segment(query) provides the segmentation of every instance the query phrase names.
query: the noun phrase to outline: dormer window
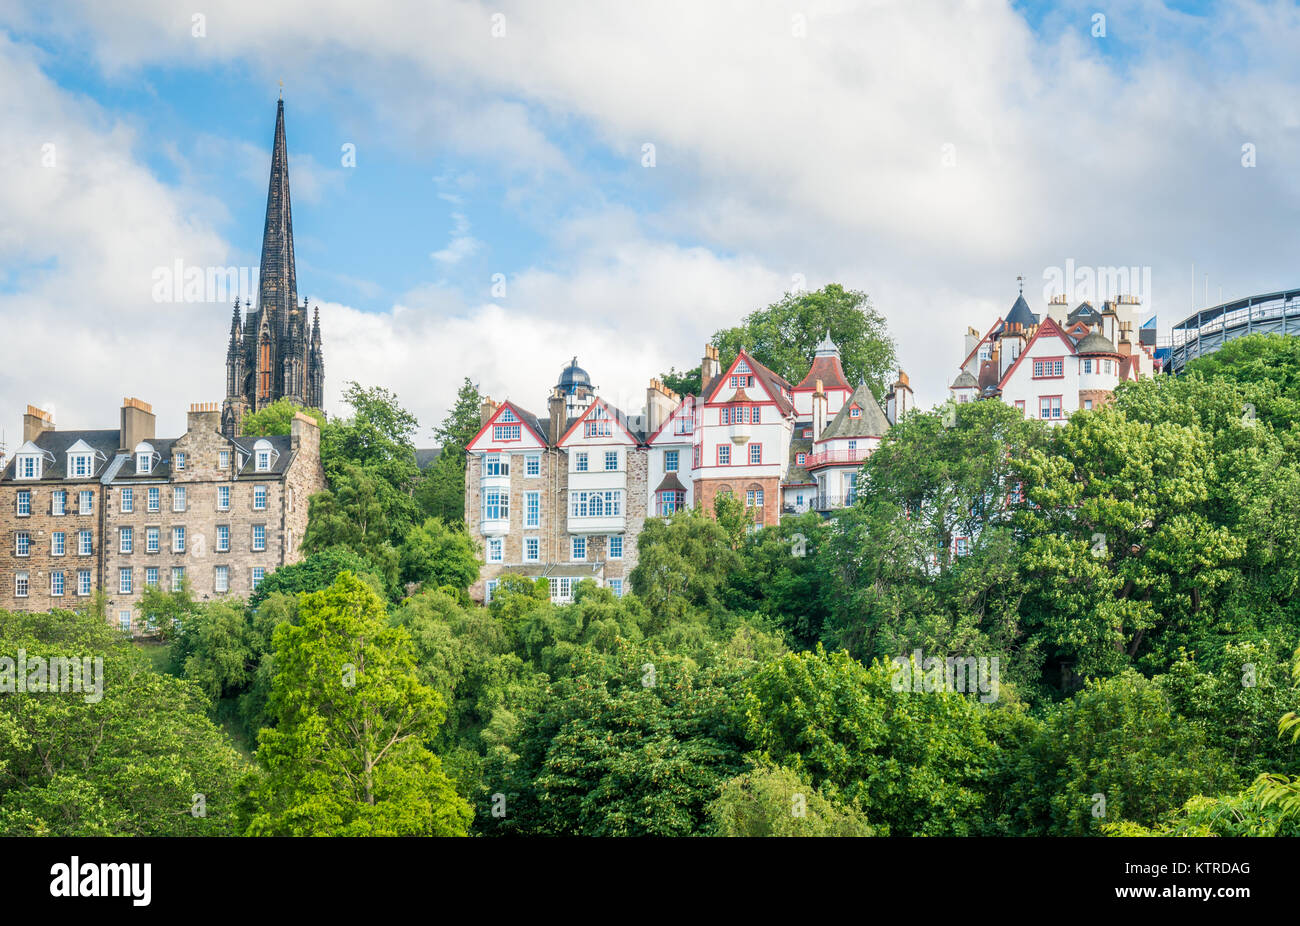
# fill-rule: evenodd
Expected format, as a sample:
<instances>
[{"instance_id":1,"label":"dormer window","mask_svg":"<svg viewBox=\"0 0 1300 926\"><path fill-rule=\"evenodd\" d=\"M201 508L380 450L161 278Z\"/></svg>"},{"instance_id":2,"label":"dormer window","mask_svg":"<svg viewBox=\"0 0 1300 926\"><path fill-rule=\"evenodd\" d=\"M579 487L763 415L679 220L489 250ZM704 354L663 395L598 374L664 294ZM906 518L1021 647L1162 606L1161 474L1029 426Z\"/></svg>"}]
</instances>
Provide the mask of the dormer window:
<instances>
[{"instance_id":1,"label":"dormer window","mask_svg":"<svg viewBox=\"0 0 1300 926\"><path fill-rule=\"evenodd\" d=\"M862 412L861 408L853 405L850 409L850 418L860 418Z\"/></svg>"},{"instance_id":2,"label":"dormer window","mask_svg":"<svg viewBox=\"0 0 1300 926\"><path fill-rule=\"evenodd\" d=\"M98 454L94 449L83 440L78 440L66 451L66 473L68 478L88 478L93 476L95 472L95 459Z\"/></svg>"},{"instance_id":3,"label":"dormer window","mask_svg":"<svg viewBox=\"0 0 1300 926\"><path fill-rule=\"evenodd\" d=\"M137 474L148 474L152 472L155 455L154 447L147 442L141 442L135 447L134 452Z\"/></svg>"},{"instance_id":4,"label":"dormer window","mask_svg":"<svg viewBox=\"0 0 1300 926\"><path fill-rule=\"evenodd\" d=\"M40 479L42 474L42 457L38 454L25 454L16 457L16 478L23 479Z\"/></svg>"},{"instance_id":5,"label":"dormer window","mask_svg":"<svg viewBox=\"0 0 1300 926\"><path fill-rule=\"evenodd\" d=\"M274 460L278 455L274 450L270 442L265 439L259 439L254 445L253 449L255 470L259 472L265 472L270 470Z\"/></svg>"}]
</instances>

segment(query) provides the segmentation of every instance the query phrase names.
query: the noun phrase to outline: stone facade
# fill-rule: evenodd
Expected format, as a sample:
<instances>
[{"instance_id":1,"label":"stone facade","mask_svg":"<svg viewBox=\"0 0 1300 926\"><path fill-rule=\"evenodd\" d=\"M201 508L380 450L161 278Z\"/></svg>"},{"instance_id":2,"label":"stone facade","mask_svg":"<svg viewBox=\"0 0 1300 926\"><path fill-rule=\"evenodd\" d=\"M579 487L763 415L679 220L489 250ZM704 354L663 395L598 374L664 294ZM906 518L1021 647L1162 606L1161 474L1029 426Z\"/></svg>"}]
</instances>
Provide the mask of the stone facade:
<instances>
[{"instance_id":1,"label":"stone facade","mask_svg":"<svg viewBox=\"0 0 1300 926\"><path fill-rule=\"evenodd\" d=\"M50 428L23 446L29 452L55 448L85 444L103 451L90 478L69 478L51 465L48 479L24 479L18 469L20 452L0 476L6 543L0 558L0 607L32 611L78 606L96 589L105 591L111 620L135 631L146 628L137 609L145 586L156 583L165 589L184 579L198 600L250 595L255 583L277 567L299 560L310 496L326 488L317 421L299 412L292 421L290 435L230 440L220 433L221 413L216 403L191 406L185 434L175 439L154 438L152 412L136 399L122 411L124 427L116 431L59 433ZM92 512L81 515L81 492L92 492ZM57 514L56 492L66 492L65 514ZM85 554L79 531L91 531L90 552ZM17 576L27 574L25 596ZM81 573L92 571L89 589ZM29 535L20 548L17 533Z\"/></svg>"},{"instance_id":2,"label":"stone facade","mask_svg":"<svg viewBox=\"0 0 1300 926\"><path fill-rule=\"evenodd\" d=\"M465 521L470 535L479 543L482 562L479 580L470 587L471 599L485 601L489 587L507 573L555 579L556 600L566 600L560 581L574 582L588 577L600 585L630 588L628 578L637 561L637 539L646 519L648 451L641 447L626 453L626 489L622 529L612 535L622 537L622 556L610 558L610 534L584 532L585 556L581 561L572 559L573 535L569 530L570 453L554 447L509 453L509 475L484 478L485 454L469 452L467 460ZM484 489L508 485L508 516L499 523L484 523ZM538 474L529 476L527 457L538 459ZM536 493L536 524L532 523L529 495ZM526 542L536 540L536 559L525 553ZM490 544L500 543L500 561L488 554Z\"/></svg>"}]
</instances>

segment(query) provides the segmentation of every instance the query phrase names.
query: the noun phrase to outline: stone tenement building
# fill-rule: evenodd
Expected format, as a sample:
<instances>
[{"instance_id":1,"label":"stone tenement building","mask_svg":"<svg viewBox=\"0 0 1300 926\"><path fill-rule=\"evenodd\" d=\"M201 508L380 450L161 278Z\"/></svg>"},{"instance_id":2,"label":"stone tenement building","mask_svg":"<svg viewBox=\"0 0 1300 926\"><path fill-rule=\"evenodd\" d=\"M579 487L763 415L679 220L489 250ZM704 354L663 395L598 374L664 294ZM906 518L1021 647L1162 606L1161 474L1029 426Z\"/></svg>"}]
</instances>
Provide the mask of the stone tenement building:
<instances>
[{"instance_id":1,"label":"stone tenement building","mask_svg":"<svg viewBox=\"0 0 1300 926\"><path fill-rule=\"evenodd\" d=\"M278 102L259 276L258 303L241 323L239 302L235 301L226 361L227 395L221 415L222 432L228 437L238 436L244 412L258 410L285 396L304 406L323 408L324 370L318 307L309 325L306 304L298 306L283 101Z\"/></svg>"},{"instance_id":2,"label":"stone tenement building","mask_svg":"<svg viewBox=\"0 0 1300 926\"><path fill-rule=\"evenodd\" d=\"M146 585L175 589L188 582L197 600L247 595L276 567L297 561L311 495L326 489L318 425L309 415L296 414L289 435L230 439L220 434L221 414L215 402L190 406L185 434L176 438L156 438L152 407L136 398L123 400L119 430L57 431L50 414L29 405L24 420L24 443L0 474L0 608L29 611L79 607L98 589L106 594L110 618L131 632L147 630L147 616L139 614L140 597Z\"/></svg>"},{"instance_id":3,"label":"stone tenement building","mask_svg":"<svg viewBox=\"0 0 1300 926\"><path fill-rule=\"evenodd\" d=\"M724 371L716 348L707 346L701 367L702 395L680 397L652 379L643 413L632 418L600 397L576 358L564 368L547 401L548 417L541 418L514 402L483 401L480 430L467 446L465 513L468 532L484 546L484 565L470 595L489 601L504 572L549 579L552 601L570 601L575 583L587 577L621 595L638 560L638 538L647 517L665 517L684 507L699 505L709 512L718 495L731 494L743 503L756 525L775 525L783 514L815 510L827 513L855 502L857 471L896 419L912 409L912 392L902 371L886 396L885 411L864 383L855 388L846 381L838 350L828 336L817 347L808 375L795 387L742 350Z\"/></svg>"}]
</instances>

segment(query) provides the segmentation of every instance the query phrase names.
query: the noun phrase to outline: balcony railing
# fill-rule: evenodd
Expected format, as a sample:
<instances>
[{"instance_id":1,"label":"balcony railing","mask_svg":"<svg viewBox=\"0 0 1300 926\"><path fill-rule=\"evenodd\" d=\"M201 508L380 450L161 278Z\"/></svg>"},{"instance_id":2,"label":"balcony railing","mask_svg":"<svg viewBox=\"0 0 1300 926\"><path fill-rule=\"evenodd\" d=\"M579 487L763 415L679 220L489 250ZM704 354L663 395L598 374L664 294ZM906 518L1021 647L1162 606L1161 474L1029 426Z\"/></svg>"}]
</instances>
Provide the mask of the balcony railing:
<instances>
[{"instance_id":1,"label":"balcony railing","mask_svg":"<svg viewBox=\"0 0 1300 926\"><path fill-rule=\"evenodd\" d=\"M857 493L850 493L846 495L818 495L813 501L813 508L817 511L826 511L849 507L856 503Z\"/></svg>"},{"instance_id":2,"label":"balcony railing","mask_svg":"<svg viewBox=\"0 0 1300 926\"><path fill-rule=\"evenodd\" d=\"M834 465L857 464L865 461L872 451L868 448L857 448L848 450L825 451L808 455L804 468L810 469L827 465Z\"/></svg>"}]
</instances>

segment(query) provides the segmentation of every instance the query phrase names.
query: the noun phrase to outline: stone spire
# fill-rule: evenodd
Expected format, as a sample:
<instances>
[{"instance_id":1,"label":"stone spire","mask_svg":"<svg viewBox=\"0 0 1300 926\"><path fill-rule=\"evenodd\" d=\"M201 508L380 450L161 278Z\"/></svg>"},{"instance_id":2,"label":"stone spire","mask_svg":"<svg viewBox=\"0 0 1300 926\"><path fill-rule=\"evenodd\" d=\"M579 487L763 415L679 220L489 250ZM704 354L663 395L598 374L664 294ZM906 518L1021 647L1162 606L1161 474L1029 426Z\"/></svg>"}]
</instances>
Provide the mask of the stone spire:
<instances>
[{"instance_id":1,"label":"stone spire","mask_svg":"<svg viewBox=\"0 0 1300 926\"><path fill-rule=\"evenodd\" d=\"M284 108L282 98L277 105L277 109L261 256L258 306L261 311L270 313L274 318L274 327L282 334L287 334L289 314L297 305L296 274L294 253L287 148L284 125Z\"/></svg>"}]
</instances>

